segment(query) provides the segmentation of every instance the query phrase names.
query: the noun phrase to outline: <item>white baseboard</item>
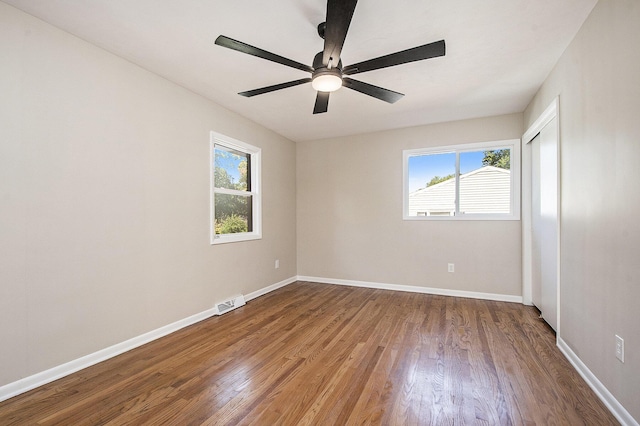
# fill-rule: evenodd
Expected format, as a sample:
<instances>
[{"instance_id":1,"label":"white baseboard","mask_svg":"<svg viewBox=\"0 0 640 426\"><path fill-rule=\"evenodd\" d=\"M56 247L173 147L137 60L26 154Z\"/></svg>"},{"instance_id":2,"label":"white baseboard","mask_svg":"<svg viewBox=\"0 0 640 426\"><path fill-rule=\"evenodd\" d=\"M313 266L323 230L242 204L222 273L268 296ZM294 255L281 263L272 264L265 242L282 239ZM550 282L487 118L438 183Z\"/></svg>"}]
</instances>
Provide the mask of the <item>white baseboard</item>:
<instances>
[{"instance_id":1,"label":"white baseboard","mask_svg":"<svg viewBox=\"0 0 640 426\"><path fill-rule=\"evenodd\" d=\"M175 322L106 348L82 357L0 387L0 402L56 380L83 369L121 354L208 318L216 314L216 309L212 308L205 311ZM246 295L246 301L251 300L296 281L296 276L264 288Z\"/></svg>"},{"instance_id":2,"label":"white baseboard","mask_svg":"<svg viewBox=\"0 0 640 426\"><path fill-rule=\"evenodd\" d=\"M290 278L289 278L280 282L263 288L253 292L246 295L244 300L249 301L273 291L277 289L285 286L297 281L298 278L295 276Z\"/></svg>"},{"instance_id":3,"label":"white baseboard","mask_svg":"<svg viewBox=\"0 0 640 426\"><path fill-rule=\"evenodd\" d=\"M361 281L337 279L326 278L305 276L297 276L298 281L306 281L322 283L380 289L419 293L468 298L507 302L522 303L522 296L474 292L437 288L402 285L383 283Z\"/></svg>"},{"instance_id":4,"label":"white baseboard","mask_svg":"<svg viewBox=\"0 0 640 426\"><path fill-rule=\"evenodd\" d=\"M562 338L558 337L557 341L557 345L560 350L600 399L623 426L640 426L639 424L631 415L617 400L581 360L566 343Z\"/></svg>"}]
</instances>

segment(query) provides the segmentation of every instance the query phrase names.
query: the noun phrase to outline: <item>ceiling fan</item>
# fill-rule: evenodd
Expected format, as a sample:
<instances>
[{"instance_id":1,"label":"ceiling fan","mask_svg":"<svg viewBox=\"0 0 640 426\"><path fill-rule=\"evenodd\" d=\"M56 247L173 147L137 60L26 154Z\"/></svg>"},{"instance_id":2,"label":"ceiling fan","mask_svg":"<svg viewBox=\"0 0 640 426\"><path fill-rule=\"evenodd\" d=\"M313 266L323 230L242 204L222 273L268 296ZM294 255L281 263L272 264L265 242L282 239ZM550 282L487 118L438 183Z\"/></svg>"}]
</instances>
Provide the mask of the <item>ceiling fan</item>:
<instances>
[{"instance_id":1,"label":"ceiling fan","mask_svg":"<svg viewBox=\"0 0 640 426\"><path fill-rule=\"evenodd\" d=\"M358 0L328 0L327 7L326 21L318 26L318 33L324 40L324 50L315 55L312 66L306 65L222 35L215 40L215 44L287 66L311 73L311 77L287 82L239 93L239 95L250 97L311 82L317 93L313 114L328 112L329 93L343 86L392 104L402 98L404 94L393 91L347 77L351 75L445 55L445 41L442 40L343 67L340 56L350 23Z\"/></svg>"}]
</instances>

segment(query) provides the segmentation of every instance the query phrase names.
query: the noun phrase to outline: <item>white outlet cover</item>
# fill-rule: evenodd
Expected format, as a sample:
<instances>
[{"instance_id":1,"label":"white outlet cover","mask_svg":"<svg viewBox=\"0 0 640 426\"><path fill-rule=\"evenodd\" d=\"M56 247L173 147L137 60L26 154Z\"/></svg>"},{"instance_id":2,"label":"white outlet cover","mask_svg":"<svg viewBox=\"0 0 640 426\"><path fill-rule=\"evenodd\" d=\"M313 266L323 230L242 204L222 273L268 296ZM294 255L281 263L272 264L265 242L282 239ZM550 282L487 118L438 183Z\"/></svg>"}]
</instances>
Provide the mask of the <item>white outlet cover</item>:
<instances>
[{"instance_id":1,"label":"white outlet cover","mask_svg":"<svg viewBox=\"0 0 640 426\"><path fill-rule=\"evenodd\" d=\"M620 361L624 363L624 339L617 335L615 336L616 342L616 358L620 360Z\"/></svg>"}]
</instances>

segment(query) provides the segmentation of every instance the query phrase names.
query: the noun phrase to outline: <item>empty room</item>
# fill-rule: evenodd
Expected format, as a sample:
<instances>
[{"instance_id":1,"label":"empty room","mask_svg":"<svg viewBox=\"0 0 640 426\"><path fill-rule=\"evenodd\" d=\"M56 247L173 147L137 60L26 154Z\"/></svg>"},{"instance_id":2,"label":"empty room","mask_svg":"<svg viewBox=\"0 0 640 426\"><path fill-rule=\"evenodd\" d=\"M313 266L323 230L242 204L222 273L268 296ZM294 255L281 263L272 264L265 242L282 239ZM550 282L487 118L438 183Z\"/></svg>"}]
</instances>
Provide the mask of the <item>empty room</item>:
<instances>
[{"instance_id":1,"label":"empty room","mask_svg":"<svg viewBox=\"0 0 640 426\"><path fill-rule=\"evenodd\" d=\"M640 211L640 5L637 0L405 0L305 0L222 2L218 0L0 0L0 425L246 424L263 425L639 425L640 417L640 225L634 222Z\"/></svg>"}]
</instances>

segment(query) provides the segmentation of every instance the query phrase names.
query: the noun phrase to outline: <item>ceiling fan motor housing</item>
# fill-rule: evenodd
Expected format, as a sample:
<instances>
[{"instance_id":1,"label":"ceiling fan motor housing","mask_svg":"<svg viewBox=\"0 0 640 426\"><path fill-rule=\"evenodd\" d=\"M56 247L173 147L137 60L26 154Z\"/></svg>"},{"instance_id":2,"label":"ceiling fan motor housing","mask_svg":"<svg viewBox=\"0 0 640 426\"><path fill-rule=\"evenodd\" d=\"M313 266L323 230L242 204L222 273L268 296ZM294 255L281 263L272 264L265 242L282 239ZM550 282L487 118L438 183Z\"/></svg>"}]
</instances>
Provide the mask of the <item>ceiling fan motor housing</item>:
<instances>
[{"instance_id":1,"label":"ceiling fan motor housing","mask_svg":"<svg viewBox=\"0 0 640 426\"><path fill-rule=\"evenodd\" d=\"M315 55L313 62L313 78L317 73L325 71L329 71L334 74L337 73L341 78L342 72L342 62L340 59L337 64L331 64L330 63L331 67L322 63L323 57L323 52L320 52Z\"/></svg>"}]
</instances>

